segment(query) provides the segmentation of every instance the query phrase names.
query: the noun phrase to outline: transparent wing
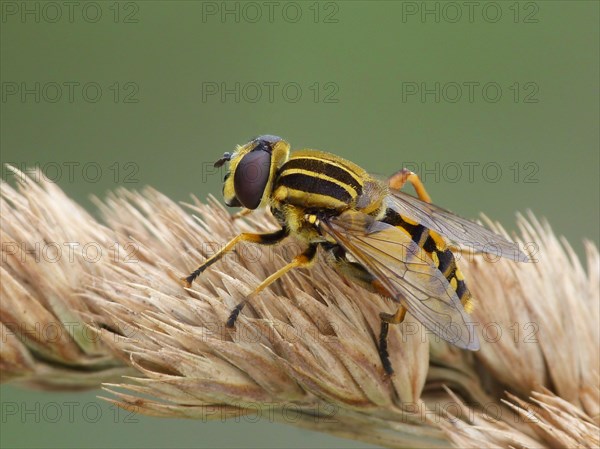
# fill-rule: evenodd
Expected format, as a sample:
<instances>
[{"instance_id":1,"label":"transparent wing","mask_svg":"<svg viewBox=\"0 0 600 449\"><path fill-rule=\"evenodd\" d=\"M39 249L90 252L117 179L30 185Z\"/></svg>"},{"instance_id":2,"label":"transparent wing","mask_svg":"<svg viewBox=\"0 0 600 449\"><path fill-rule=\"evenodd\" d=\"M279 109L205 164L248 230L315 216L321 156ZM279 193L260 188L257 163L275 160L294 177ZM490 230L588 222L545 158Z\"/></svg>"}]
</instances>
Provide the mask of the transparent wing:
<instances>
[{"instance_id":1,"label":"transparent wing","mask_svg":"<svg viewBox=\"0 0 600 449\"><path fill-rule=\"evenodd\" d=\"M479 224L461 217L447 210L429 203L424 202L413 196L397 190L391 190L388 198L388 206L400 214L405 216L438 233L452 241L470 250L499 256L522 262L528 262L529 258L519 249L518 244L510 241Z\"/></svg>"},{"instance_id":2,"label":"transparent wing","mask_svg":"<svg viewBox=\"0 0 600 449\"><path fill-rule=\"evenodd\" d=\"M479 342L473 327L457 295L441 272L437 269L428 254L412 241L409 235L396 227L375 220L370 216L354 211L349 211L337 216L319 221L322 233L330 236L350 254L383 285L393 299L402 303L414 317L428 329L445 340L459 347L472 350L479 350Z\"/></svg>"}]
</instances>

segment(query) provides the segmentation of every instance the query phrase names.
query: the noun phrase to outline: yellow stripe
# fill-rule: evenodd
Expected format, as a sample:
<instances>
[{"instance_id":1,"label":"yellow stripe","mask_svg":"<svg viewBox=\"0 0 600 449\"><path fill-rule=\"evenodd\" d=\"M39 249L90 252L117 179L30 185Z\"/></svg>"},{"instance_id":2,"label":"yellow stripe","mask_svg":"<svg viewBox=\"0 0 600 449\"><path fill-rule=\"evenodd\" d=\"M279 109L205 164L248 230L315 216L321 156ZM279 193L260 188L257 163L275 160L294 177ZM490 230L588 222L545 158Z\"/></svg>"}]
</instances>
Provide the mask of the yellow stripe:
<instances>
[{"instance_id":1,"label":"yellow stripe","mask_svg":"<svg viewBox=\"0 0 600 449\"><path fill-rule=\"evenodd\" d=\"M439 258L436 252L431 253L431 255L436 267L440 267L439 266L440 263Z\"/></svg>"},{"instance_id":2,"label":"yellow stripe","mask_svg":"<svg viewBox=\"0 0 600 449\"><path fill-rule=\"evenodd\" d=\"M466 312L470 314L473 311L474 307L474 301L472 297L469 296L462 299L461 300L461 304L462 302L464 308Z\"/></svg>"},{"instance_id":3,"label":"yellow stripe","mask_svg":"<svg viewBox=\"0 0 600 449\"><path fill-rule=\"evenodd\" d=\"M429 235L431 236L435 243L436 247L439 251L445 251L446 247L446 243L444 239L437 233L435 231L429 230Z\"/></svg>"},{"instance_id":4,"label":"yellow stripe","mask_svg":"<svg viewBox=\"0 0 600 449\"><path fill-rule=\"evenodd\" d=\"M398 229L402 231L410 237L412 241L412 236L410 232L405 228L401 226L394 226Z\"/></svg>"},{"instance_id":5,"label":"yellow stripe","mask_svg":"<svg viewBox=\"0 0 600 449\"><path fill-rule=\"evenodd\" d=\"M453 290L456 291L457 289L457 280L454 276L450 281L450 284Z\"/></svg>"},{"instance_id":6,"label":"yellow stripe","mask_svg":"<svg viewBox=\"0 0 600 449\"><path fill-rule=\"evenodd\" d=\"M425 228L422 232L418 243L417 243L419 247L421 247L425 252L425 250L423 247L426 241L429 236L429 229Z\"/></svg>"},{"instance_id":7,"label":"yellow stripe","mask_svg":"<svg viewBox=\"0 0 600 449\"><path fill-rule=\"evenodd\" d=\"M415 225L416 226L421 224L405 216L400 214L400 216L402 219L402 220L411 225Z\"/></svg>"},{"instance_id":8,"label":"yellow stripe","mask_svg":"<svg viewBox=\"0 0 600 449\"><path fill-rule=\"evenodd\" d=\"M277 188L273 195L276 200L281 202L286 201L293 202L293 200L302 200L307 203L310 197L310 202L316 207L322 207L336 209L349 207L346 203L330 196L313 193L308 193L304 191L295 189L288 187L282 186Z\"/></svg>"},{"instance_id":9,"label":"yellow stripe","mask_svg":"<svg viewBox=\"0 0 600 449\"><path fill-rule=\"evenodd\" d=\"M345 189L349 193L352 198L356 197L358 193L354 187L350 185L344 183L339 180L329 176L320 173L302 169L285 169L280 175L283 179L286 175L293 174L300 174L320 179L329 181Z\"/></svg>"}]
</instances>

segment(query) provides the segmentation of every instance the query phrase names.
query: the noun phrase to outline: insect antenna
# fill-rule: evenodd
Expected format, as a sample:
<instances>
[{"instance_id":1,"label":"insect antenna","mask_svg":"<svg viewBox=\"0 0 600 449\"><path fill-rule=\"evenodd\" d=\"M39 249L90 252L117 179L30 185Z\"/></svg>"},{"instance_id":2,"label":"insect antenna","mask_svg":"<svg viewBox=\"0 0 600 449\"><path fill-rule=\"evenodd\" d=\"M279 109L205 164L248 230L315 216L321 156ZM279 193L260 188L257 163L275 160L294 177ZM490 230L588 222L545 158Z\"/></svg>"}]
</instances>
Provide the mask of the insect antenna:
<instances>
[{"instance_id":1,"label":"insect antenna","mask_svg":"<svg viewBox=\"0 0 600 449\"><path fill-rule=\"evenodd\" d=\"M213 164L214 167L217 168L221 167L226 162L230 161L232 156L232 154L228 152L225 152L222 157Z\"/></svg>"}]
</instances>

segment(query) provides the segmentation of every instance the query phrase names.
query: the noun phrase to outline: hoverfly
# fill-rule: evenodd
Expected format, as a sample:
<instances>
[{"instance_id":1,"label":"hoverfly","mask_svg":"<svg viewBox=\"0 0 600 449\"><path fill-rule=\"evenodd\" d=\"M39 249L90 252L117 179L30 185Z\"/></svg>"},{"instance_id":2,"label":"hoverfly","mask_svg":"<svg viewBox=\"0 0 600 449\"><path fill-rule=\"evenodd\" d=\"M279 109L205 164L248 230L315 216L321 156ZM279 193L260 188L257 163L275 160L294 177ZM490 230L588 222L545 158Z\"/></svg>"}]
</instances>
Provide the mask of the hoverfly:
<instances>
[{"instance_id":1,"label":"hoverfly","mask_svg":"<svg viewBox=\"0 0 600 449\"><path fill-rule=\"evenodd\" d=\"M188 288L196 277L242 241L266 245L276 244L291 234L298 237L308 245L305 251L260 283L252 293L236 306L225 325L232 327L249 298L260 292L288 271L297 268L309 268L315 263L318 247L325 251L327 261L341 274L400 304L395 314L380 312L381 324L378 348L383 367L387 374L393 374L387 347L388 325L402 323L407 310L430 331L458 347L471 350L479 350L479 340L466 314L471 310L471 295L447 241L469 246L474 252L489 253L519 261L529 260L515 244L481 226L434 205L417 175L405 169L400 171L383 183L355 164L332 154L314 150L301 150L290 153L290 145L280 137L265 134L240 147L233 153L226 153L214 164L217 168L229 161L229 169L224 179L223 192L225 203L232 207L243 207L250 211L268 206L281 227L278 231L264 234L243 233L234 238L183 280ZM407 181L412 184L419 198L399 191Z\"/></svg>"}]
</instances>

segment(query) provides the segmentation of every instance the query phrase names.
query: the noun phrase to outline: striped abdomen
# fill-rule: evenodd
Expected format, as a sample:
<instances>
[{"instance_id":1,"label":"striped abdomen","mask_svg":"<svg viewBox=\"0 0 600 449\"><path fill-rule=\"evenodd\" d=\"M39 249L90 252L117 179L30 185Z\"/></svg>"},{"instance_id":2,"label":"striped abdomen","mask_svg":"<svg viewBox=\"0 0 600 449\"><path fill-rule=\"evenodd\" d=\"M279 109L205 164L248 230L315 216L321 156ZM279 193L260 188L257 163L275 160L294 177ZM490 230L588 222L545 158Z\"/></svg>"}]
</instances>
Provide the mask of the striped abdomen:
<instances>
[{"instance_id":1,"label":"striped abdomen","mask_svg":"<svg viewBox=\"0 0 600 449\"><path fill-rule=\"evenodd\" d=\"M388 208L385 216L382 221L397 227L408 233L413 241L429 255L438 269L448 281L468 313L472 308L471 300L472 296L464 280L463 274L457 266L455 258L452 252L448 249L442 237L438 234L400 214L393 210Z\"/></svg>"},{"instance_id":2,"label":"striped abdomen","mask_svg":"<svg viewBox=\"0 0 600 449\"><path fill-rule=\"evenodd\" d=\"M282 167L278 173L273 192L273 197L279 201L307 208L320 208L342 210L355 205L358 197L362 194L364 182L368 175L361 168L350 162L331 154L310 150L296 152Z\"/></svg>"}]
</instances>

